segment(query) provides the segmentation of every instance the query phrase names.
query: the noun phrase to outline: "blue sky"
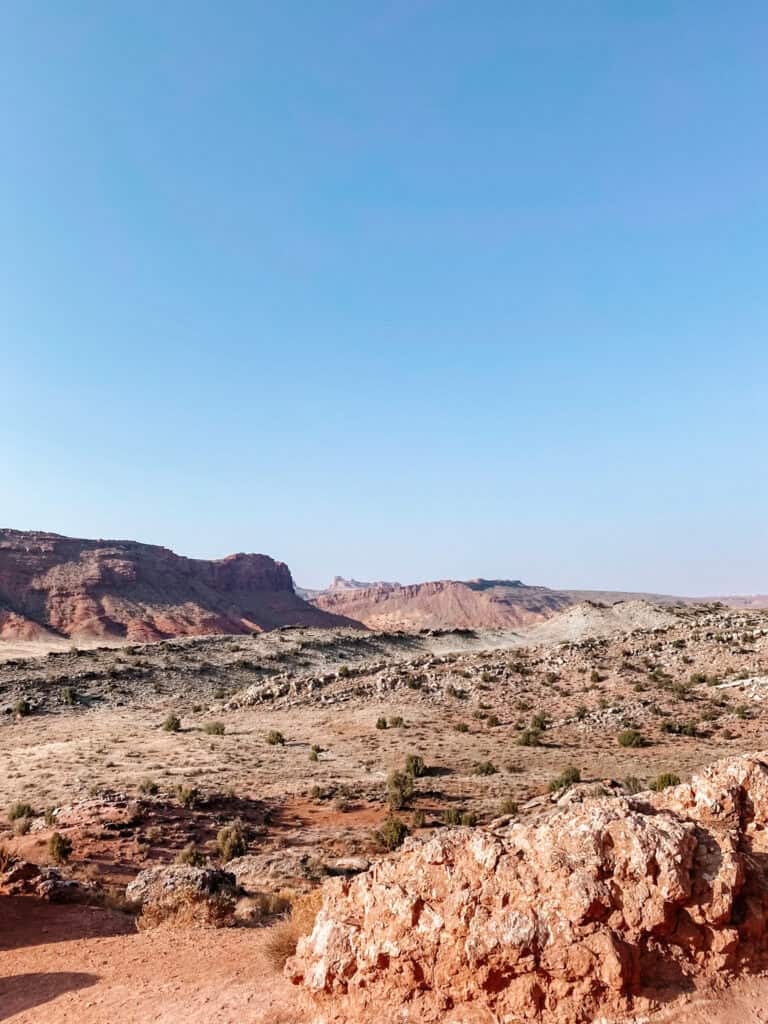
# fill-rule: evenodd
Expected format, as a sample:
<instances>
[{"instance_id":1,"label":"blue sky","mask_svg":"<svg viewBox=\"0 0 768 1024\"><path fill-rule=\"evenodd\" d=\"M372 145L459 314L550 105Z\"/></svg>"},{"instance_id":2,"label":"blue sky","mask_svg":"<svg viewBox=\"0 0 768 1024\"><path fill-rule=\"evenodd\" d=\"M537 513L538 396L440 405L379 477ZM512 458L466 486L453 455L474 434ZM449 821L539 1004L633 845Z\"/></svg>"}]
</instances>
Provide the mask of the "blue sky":
<instances>
[{"instance_id":1,"label":"blue sky","mask_svg":"<svg viewBox=\"0 0 768 1024\"><path fill-rule=\"evenodd\" d=\"M672 2L440 2L131 0L12 0L0 9L0 371L4 429L0 446L0 525L150 541L205 558L254 549L288 561L298 582L319 586L335 573L389 579L512 577L549 585L647 589L690 594L768 591L767 123L768 9L758 3Z\"/></svg>"}]
</instances>

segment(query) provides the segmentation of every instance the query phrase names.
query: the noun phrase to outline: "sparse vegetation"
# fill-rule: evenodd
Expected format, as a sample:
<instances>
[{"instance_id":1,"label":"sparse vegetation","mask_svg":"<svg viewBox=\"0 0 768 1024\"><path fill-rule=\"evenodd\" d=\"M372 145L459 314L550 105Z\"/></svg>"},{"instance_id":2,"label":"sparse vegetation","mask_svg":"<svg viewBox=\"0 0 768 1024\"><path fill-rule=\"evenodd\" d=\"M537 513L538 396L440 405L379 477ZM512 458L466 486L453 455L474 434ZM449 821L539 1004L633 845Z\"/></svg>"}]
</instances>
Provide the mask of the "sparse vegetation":
<instances>
[{"instance_id":1,"label":"sparse vegetation","mask_svg":"<svg viewBox=\"0 0 768 1024\"><path fill-rule=\"evenodd\" d=\"M267 744L274 746L284 746L286 741L283 733L277 730L270 730L266 737Z\"/></svg>"},{"instance_id":2,"label":"sparse vegetation","mask_svg":"<svg viewBox=\"0 0 768 1024\"><path fill-rule=\"evenodd\" d=\"M414 776L406 771L395 770L389 773L387 781L387 792L389 805L394 810L400 810L408 806L414 794Z\"/></svg>"},{"instance_id":3,"label":"sparse vegetation","mask_svg":"<svg viewBox=\"0 0 768 1024\"><path fill-rule=\"evenodd\" d=\"M620 746L627 748L639 748L647 745L647 741L641 732L634 728L628 728L619 733L617 739Z\"/></svg>"},{"instance_id":4,"label":"sparse vegetation","mask_svg":"<svg viewBox=\"0 0 768 1024\"><path fill-rule=\"evenodd\" d=\"M218 855L223 864L235 858L245 855L247 851L247 842L245 826L242 821L236 820L220 829L217 835L216 843Z\"/></svg>"},{"instance_id":5,"label":"sparse vegetation","mask_svg":"<svg viewBox=\"0 0 768 1024\"><path fill-rule=\"evenodd\" d=\"M379 841L387 850L394 850L400 846L409 833L407 825L401 820L395 817L389 816L385 820L376 834Z\"/></svg>"},{"instance_id":6,"label":"sparse vegetation","mask_svg":"<svg viewBox=\"0 0 768 1024\"><path fill-rule=\"evenodd\" d=\"M170 713L163 722L163 730L172 733L178 733L181 729L181 720L176 714Z\"/></svg>"},{"instance_id":7,"label":"sparse vegetation","mask_svg":"<svg viewBox=\"0 0 768 1024\"><path fill-rule=\"evenodd\" d=\"M57 864L65 864L69 859L72 852L72 843L70 839L64 836L59 832L55 830L49 838L47 847L49 856Z\"/></svg>"},{"instance_id":8,"label":"sparse vegetation","mask_svg":"<svg viewBox=\"0 0 768 1024\"><path fill-rule=\"evenodd\" d=\"M575 784L581 782L581 773L579 769L574 767L568 767L558 776L549 783L549 791L553 793L566 789Z\"/></svg>"},{"instance_id":9,"label":"sparse vegetation","mask_svg":"<svg viewBox=\"0 0 768 1024\"><path fill-rule=\"evenodd\" d=\"M667 772L657 776L655 780L651 783L650 788L656 792L660 792L669 787L679 785L681 781L680 777L673 773Z\"/></svg>"}]
</instances>

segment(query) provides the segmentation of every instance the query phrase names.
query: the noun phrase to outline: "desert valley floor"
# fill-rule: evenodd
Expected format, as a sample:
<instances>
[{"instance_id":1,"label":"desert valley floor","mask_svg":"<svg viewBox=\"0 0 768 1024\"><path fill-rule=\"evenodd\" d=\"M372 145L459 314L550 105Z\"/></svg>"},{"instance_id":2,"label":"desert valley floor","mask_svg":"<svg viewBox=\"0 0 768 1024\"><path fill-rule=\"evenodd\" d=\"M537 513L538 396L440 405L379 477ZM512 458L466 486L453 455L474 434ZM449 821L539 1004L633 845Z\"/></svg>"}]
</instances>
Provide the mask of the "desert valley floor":
<instances>
[{"instance_id":1,"label":"desert valley floor","mask_svg":"<svg viewBox=\"0 0 768 1024\"><path fill-rule=\"evenodd\" d=\"M496 831L510 822L543 823L554 810L673 784L713 761L763 749L768 721L768 612L719 606L658 606L630 601L607 607L583 603L525 631L430 629L416 633L290 627L256 635L180 638L147 645L67 646L26 658L23 645L7 646L0 667L0 870L0 1021L24 1022L287 1021L310 1020L283 972L273 937L291 900L303 899L330 877L354 876L376 860L398 858L390 830L393 818L419 840L466 827ZM226 864L240 891L232 929L137 929L123 892L140 870L174 862ZM728 1019L723 1008L755 1021L762 980L745 977L712 1007L707 993L682 993L686 1008L658 1003L658 1020ZM18 864L49 865L54 832L72 847L58 871L57 892L73 881L65 904L39 898L46 882L21 878ZM239 832L235 858L224 855L219 834L234 822Z\"/></svg>"}]
</instances>

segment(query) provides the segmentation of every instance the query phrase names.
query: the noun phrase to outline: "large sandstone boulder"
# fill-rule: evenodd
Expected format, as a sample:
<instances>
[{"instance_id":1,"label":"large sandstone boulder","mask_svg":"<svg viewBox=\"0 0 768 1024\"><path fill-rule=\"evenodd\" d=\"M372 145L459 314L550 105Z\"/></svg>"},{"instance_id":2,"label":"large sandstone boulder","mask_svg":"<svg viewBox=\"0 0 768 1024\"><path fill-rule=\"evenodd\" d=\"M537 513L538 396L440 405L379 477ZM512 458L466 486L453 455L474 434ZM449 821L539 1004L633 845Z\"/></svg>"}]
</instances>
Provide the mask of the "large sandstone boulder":
<instances>
[{"instance_id":1,"label":"large sandstone boulder","mask_svg":"<svg viewBox=\"0 0 768 1024\"><path fill-rule=\"evenodd\" d=\"M285 966L289 978L303 989L319 1021L337 1024L371 1024L382 1020L482 1024L536 1020L561 1024L643 1015L690 988L706 986L732 972L765 966L767 953L768 765L760 755L717 764L686 784L657 794L605 799L556 811L548 821L532 826L515 824L499 830L448 830L425 842L409 841L398 858L384 861L352 880L334 879L326 884L324 902L311 934L299 942L297 953Z\"/></svg>"},{"instance_id":2,"label":"large sandstone boulder","mask_svg":"<svg viewBox=\"0 0 768 1024\"><path fill-rule=\"evenodd\" d=\"M126 889L126 900L142 907L138 925L141 930L164 924L181 926L202 925L220 927L233 925L237 894L235 875L219 869L195 867L184 865L171 865L142 871Z\"/></svg>"}]
</instances>

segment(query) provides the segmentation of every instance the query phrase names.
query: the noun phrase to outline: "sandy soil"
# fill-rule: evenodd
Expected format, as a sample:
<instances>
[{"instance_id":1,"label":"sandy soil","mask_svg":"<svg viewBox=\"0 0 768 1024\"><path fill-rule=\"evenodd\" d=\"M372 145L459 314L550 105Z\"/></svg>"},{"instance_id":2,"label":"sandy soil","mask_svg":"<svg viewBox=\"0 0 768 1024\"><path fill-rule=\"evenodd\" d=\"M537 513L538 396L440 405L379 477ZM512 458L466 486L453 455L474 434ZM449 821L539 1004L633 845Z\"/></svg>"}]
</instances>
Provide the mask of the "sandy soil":
<instances>
[{"instance_id":1,"label":"sandy soil","mask_svg":"<svg viewBox=\"0 0 768 1024\"><path fill-rule=\"evenodd\" d=\"M198 932L159 929L139 934L130 917L92 908L56 906L27 898L0 898L0 1021L16 1024L222 1024L292 1024L300 1019L293 1011L295 997L291 986L268 964L261 951L261 938L258 930L240 929Z\"/></svg>"}]
</instances>

